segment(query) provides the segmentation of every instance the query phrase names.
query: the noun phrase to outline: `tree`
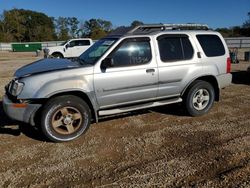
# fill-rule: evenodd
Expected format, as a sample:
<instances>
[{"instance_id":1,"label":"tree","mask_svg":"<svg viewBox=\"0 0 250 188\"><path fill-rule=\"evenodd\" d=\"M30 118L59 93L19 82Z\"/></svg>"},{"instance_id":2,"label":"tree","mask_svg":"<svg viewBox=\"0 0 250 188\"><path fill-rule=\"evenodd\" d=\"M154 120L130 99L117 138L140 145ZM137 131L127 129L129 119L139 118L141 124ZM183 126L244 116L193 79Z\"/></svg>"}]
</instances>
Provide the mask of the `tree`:
<instances>
[{"instance_id":1,"label":"tree","mask_svg":"<svg viewBox=\"0 0 250 188\"><path fill-rule=\"evenodd\" d=\"M84 22L81 27L82 31L84 37L88 37L94 39L99 39L105 36L110 32L111 32L112 28L112 23L109 21L104 20L100 19L91 19L89 20Z\"/></svg>"},{"instance_id":2,"label":"tree","mask_svg":"<svg viewBox=\"0 0 250 188\"><path fill-rule=\"evenodd\" d=\"M76 17L59 17L56 19L57 18L52 18L56 29L56 33L58 40L66 40L70 38L74 38L78 37L79 31L79 23L80 23Z\"/></svg>"},{"instance_id":3,"label":"tree","mask_svg":"<svg viewBox=\"0 0 250 188\"><path fill-rule=\"evenodd\" d=\"M54 29L54 25L52 19L43 13L36 12L27 10L23 10L21 13L23 14L26 22L25 21L26 30L25 41L40 41L53 40L54 38L54 34L55 30Z\"/></svg>"},{"instance_id":4,"label":"tree","mask_svg":"<svg viewBox=\"0 0 250 188\"><path fill-rule=\"evenodd\" d=\"M69 30L68 25L69 21L68 23L68 18L64 17L58 17L60 18L56 19L56 25L58 33L58 39L61 40L68 40L69 38Z\"/></svg>"},{"instance_id":5,"label":"tree","mask_svg":"<svg viewBox=\"0 0 250 188\"><path fill-rule=\"evenodd\" d=\"M2 20L3 16L4 15L0 15L0 42L4 40L4 39L3 35L4 31L3 18Z\"/></svg>"},{"instance_id":6,"label":"tree","mask_svg":"<svg viewBox=\"0 0 250 188\"><path fill-rule=\"evenodd\" d=\"M15 40L21 42L25 37L25 29L26 31L25 24L25 20L24 15L22 15L20 11L18 9L14 9L9 11L4 11L3 15L4 19L3 22L4 28L4 32L6 32L6 34L11 34Z\"/></svg>"},{"instance_id":7,"label":"tree","mask_svg":"<svg viewBox=\"0 0 250 188\"><path fill-rule=\"evenodd\" d=\"M219 32L224 36L222 37L250 37L250 12L248 12L248 20L247 20L243 23L242 27L238 26L236 26L229 28L219 28L215 30Z\"/></svg>"},{"instance_id":8,"label":"tree","mask_svg":"<svg viewBox=\"0 0 250 188\"><path fill-rule=\"evenodd\" d=\"M216 31L221 33L223 37L230 37L230 36L232 32L230 29L226 28L217 28Z\"/></svg>"},{"instance_id":9,"label":"tree","mask_svg":"<svg viewBox=\"0 0 250 188\"><path fill-rule=\"evenodd\" d=\"M52 20L46 15L42 13L28 10L20 9L13 9L8 11L4 11L1 19L0 30L1 41L9 42L12 41L16 41L20 42L27 41L38 41L53 40L54 36L54 26Z\"/></svg>"},{"instance_id":10,"label":"tree","mask_svg":"<svg viewBox=\"0 0 250 188\"><path fill-rule=\"evenodd\" d=\"M79 23L80 23L76 17L69 17L68 20L68 24L70 28L69 31L70 29L70 36L73 38L77 37L78 31L79 30L78 27Z\"/></svg>"},{"instance_id":11,"label":"tree","mask_svg":"<svg viewBox=\"0 0 250 188\"><path fill-rule=\"evenodd\" d=\"M137 26L145 24L144 23L140 21L136 20L134 20L131 24L132 27L136 27Z\"/></svg>"},{"instance_id":12,"label":"tree","mask_svg":"<svg viewBox=\"0 0 250 188\"><path fill-rule=\"evenodd\" d=\"M243 24L243 28L250 28L250 12L248 12L248 20L246 20Z\"/></svg>"}]
</instances>

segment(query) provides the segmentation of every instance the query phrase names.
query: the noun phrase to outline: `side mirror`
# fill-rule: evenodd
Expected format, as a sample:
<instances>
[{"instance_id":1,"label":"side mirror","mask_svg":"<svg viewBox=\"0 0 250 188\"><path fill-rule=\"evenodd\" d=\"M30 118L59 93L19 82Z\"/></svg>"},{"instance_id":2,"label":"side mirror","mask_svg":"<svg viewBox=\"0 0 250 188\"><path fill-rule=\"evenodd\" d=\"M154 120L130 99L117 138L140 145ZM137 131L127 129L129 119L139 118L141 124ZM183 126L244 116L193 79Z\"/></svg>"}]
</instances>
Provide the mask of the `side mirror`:
<instances>
[{"instance_id":1,"label":"side mirror","mask_svg":"<svg viewBox=\"0 0 250 188\"><path fill-rule=\"evenodd\" d=\"M67 48L71 48L74 47L74 44L70 43L69 42L66 46L66 50Z\"/></svg>"},{"instance_id":2,"label":"side mirror","mask_svg":"<svg viewBox=\"0 0 250 188\"><path fill-rule=\"evenodd\" d=\"M66 49L70 47L69 43L68 45L67 43L65 47Z\"/></svg>"},{"instance_id":3,"label":"side mirror","mask_svg":"<svg viewBox=\"0 0 250 188\"><path fill-rule=\"evenodd\" d=\"M112 67L114 66L114 62L112 58L108 57L106 58L102 61L101 68L102 70L106 70L107 68Z\"/></svg>"}]
</instances>

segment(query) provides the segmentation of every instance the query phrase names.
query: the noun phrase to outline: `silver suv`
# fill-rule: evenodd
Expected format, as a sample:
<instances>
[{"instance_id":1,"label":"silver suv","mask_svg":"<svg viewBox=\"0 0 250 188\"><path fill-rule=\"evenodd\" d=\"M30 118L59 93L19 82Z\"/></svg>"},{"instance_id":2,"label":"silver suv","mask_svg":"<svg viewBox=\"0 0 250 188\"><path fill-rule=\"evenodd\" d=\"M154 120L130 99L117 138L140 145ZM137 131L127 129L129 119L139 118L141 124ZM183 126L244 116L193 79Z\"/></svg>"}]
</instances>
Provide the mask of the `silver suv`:
<instances>
[{"instance_id":1,"label":"silver suv","mask_svg":"<svg viewBox=\"0 0 250 188\"><path fill-rule=\"evenodd\" d=\"M15 77L6 87L6 94L3 99L4 110L11 118L34 125L38 123L46 136L51 140L57 142L69 141L78 137L86 131L92 121L98 122L98 117L174 103L182 102L190 116L198 116L207 113L211 108L214 102L219 100L220 89L230 85L232 78L230 71L231 64L228 49L225 42L219 33L209 30L205 26L195 25L176 25L161 24L159 25L143 25L127 31L126 27L96 42L77 59L73 60L63 59L44 59L23 67L16 71Z\"/></svg>"}]
</instances>

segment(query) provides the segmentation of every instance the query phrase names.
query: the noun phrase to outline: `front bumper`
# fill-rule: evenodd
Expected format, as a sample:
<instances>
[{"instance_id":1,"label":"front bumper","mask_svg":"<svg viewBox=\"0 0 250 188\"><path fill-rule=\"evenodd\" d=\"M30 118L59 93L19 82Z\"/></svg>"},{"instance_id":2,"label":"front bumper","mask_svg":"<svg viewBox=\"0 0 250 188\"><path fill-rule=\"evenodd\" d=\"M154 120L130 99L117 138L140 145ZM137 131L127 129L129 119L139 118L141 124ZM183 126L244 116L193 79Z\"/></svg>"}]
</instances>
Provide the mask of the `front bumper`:
<instances>
[{"instance_id":1,"label":"front bumper","mask_svg":"<svg viewBox=\"0 0 250 188\"><path fill-rule=\"evenodd\" d=\"M36 112L41 106L41 104L22 104L14 103L6 96L8 95L4 95L3 100L3 108L6 114L12 119L20 121L34 125L34 117Z\"/></svg>"}]
</instances>

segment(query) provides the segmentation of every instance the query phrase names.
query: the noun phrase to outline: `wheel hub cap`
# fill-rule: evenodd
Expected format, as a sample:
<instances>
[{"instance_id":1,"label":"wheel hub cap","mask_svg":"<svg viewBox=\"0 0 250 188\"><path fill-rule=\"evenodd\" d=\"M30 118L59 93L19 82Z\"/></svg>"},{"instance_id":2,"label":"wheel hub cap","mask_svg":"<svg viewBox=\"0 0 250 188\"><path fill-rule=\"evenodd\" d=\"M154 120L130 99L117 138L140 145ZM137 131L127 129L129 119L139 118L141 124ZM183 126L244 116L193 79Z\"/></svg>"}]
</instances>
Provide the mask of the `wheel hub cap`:
<instances>
[{"instance_id":1,"label":"wheel hub cap","mask_svg":"<svg viewBox=\"0 0 250 188\"><path fill-rule=\"evenodd\" d=\"M69 124L73 123L73 121L72 116L68 115L65 117L64 116L63 122L65 125L69 125Z\"/></svg>"},{"instance_id":2,"label":"wheel hub cap","mask_svg":"<svg viewBox=\"0 0 250 188\"><path fill-rule=\"evenodd\" d=\"M80 127L81 124L83 120L83 118L79 110L71 106L67 106L59 109L55 112L52 118L52 126L55 131L60 134L68 135L73 133L77 131Z\"/></svg>"},{"instance_id":3,"label":"wheel hub cap","mask_svg":"<svg viewBox=\"0 0 250 188\"><path fill-rule=\"evenodd\" d=\"M193 105L196 110L202 110L206 108L210 100L210 96L208 91L205 89L200 89L194 94L193 99Z\"/></svg>"},{"instance_id":4,"label":"wheel hub cap","mask_svg":"<svg viewBox=\"0 0 250 188\"><path fill-rule=\"evenodd\" d=\"M203 96L199 96L197 99L197 102L200 103L204 101Z\"/></svg>"}]
</instances>

